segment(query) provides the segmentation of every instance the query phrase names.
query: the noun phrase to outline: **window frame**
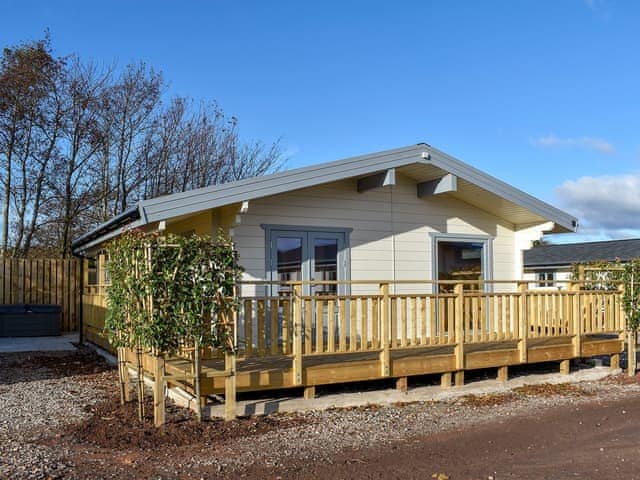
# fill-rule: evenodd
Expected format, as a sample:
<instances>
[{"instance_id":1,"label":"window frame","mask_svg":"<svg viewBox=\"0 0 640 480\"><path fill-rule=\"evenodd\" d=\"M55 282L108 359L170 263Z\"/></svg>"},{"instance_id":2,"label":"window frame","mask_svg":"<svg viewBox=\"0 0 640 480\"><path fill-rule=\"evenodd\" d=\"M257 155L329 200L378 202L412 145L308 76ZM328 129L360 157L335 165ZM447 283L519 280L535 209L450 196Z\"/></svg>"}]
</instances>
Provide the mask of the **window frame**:
<instances>
[{"instance_id":1,"label":"window frame","mask_svg":"<svg viewBox=\"0 0 640 480\"><path fill-rule=\"evenodd\" d=\"M536 284L538 288L554 288L556 280L556 270L540 270L536 272ZM551 279L547 278L550 273ZM540 279L543 274L545 278Z\"/></svg>"},{"instance_id":2,"label":"window frame","mask_svg":"<svg viewBox=\"0 0 640 480\"><path fill-rule=\"evenodd\" d=\"M438 268L439 264L438 247L439 242L476 243L483 243L481 261L482 281L489 281L493 280L493 243L494 237L488 235L470 234L440 233L430 232L432 253L431 253L433 288L433 294L438 294ZM489 283L484 283L484 291L489 292L493 291L493 285Z\"/></svg>"},{"instance_id":3,"label":"window frame","mask_svg":"<svg viewBox=\"0 0 640 480\"><path fill-rule=\"evenodd\" d=\"M350 235L353 230L352 228L269 224L262 224L261 226L265 232L265 276L268 281L274 281L277 277L277 250L274 245L278 236L301 236L303 240L302 250L303 254L301 272L303 281L309 281L313 272L314 258L312 240L325 234L331 238L338 237L337 268L338 280L348 282L351 278ZM350 291L350 284L338 284L337 295L348 295ZM278 296L278 286L271 284L269 290L271 296ZM303 295L312 295L310 285L303 285Z\"/></svg>"}]
</instances>

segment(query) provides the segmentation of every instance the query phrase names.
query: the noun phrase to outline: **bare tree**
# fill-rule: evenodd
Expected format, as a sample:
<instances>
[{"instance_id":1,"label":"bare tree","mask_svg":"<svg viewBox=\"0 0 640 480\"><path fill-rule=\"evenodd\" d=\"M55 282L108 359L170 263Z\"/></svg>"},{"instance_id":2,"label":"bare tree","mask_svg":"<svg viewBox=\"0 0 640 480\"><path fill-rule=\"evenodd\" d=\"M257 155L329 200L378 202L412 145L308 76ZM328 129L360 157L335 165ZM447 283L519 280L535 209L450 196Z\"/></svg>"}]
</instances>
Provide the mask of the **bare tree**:
<instances>
[{"instance_id":1,"label":"bare tree","mask_svg":"<svg viewBox=\"0 0 640 480\"><path fill-rule=\"evenodd\" d=\"M0 240L2 253L26 256L33 250L40 252L55 250L61 256L70 255L72 238L143 199L213 185L274 171L281 168L283 157L279 142L268 146L260 142L244 142L239 136L237 119L226 115L215 102L201 102L178 96L163 103L164 82L161 75L143 63L126 66L118 75L114 75L115 68L99 68L76 57L56 58L52 55L49 38L4 50L0 63L0 184L2 188L2 234Z\"/></svg>"},{"instance_id":2,"label":"bare tree","mask_svg":"<svg viewBox=\"0 0 640 480\"><path fill-rule=\"evenodd\" d=\"M9 252L9 226L13 223L21 245L26 230L36 223L44 178L47 166L55 151L57 130L60 118L56 105L56 88L59 73L64 61L52 57L49 38L4 49L0 66L0 156L2 163L3 206L1 251L4 256ZM12 204L15 212L14 219L10 218ZM26 220L29 212L32 220Z\"/></svg>"},{"instance_id":3,"label":"bare tree","mask_svg":"<svg viewBox=\"0 0 640 480\"><path fill-rule=\"evenodd\" d=\"M100 71L94 64L84 64L74 57L67 69L63 82L65 105L65 118L59 143L61 152L53 166L53 174L50 178L49 184L55 208L49 209L49 220L55 220L54 224L58 235L58 248L63 256L69 255L71 242L74 235L79 233L76 227L80 216L89 214L95 207L95 201L99 194L95 188L98 177L99 152L102 146L103 134L100 128L101 104L100 100L110 78L110 71Z\"/></svg>"},{"instance_id":4,"label":"bare tree","mask_svg":"<svg viewBox=\"0 0 640 480\"><path fill-rule=\"evenodd\" d=\"M111 216L126 210L129 204L136 199L131 196L143 181L144 169L140 168L138 161L147 133L152 126L153 116L160 104L163 83L162 76L141 62L140 64L127 66L119 79L115 83L105 90L102 104L103 112L102 125L109 128L103 132L104 139L108 142L111 162L109 188L103 193L112 199Z\"/></svg>"}]
</instances>

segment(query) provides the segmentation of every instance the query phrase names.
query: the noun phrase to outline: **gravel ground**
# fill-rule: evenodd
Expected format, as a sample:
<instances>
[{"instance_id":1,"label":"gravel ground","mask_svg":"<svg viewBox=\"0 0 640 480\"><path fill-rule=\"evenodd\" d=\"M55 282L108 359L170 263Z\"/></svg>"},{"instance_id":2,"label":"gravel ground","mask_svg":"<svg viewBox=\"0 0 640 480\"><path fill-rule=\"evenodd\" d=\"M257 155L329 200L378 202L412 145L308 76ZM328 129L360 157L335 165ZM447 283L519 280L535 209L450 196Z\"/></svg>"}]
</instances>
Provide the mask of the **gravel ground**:
<instances>
[{"instance_id":1,"label":"gravel ground","mask_svg":"<svg viewBox=\"0 0 640 480\"><path fill-rule=\"evenodd\" d=\"M31 478L38 479L61 478L239 478L256 476L256 472L278 470L292 473L310 463L331 465L337 455L357 458L358 452L373 448L388 447L436 432L457 431L492 422L506 422L513 418L544 415L545 411L563 406L582 405L630 397L638 398L640 391L638 380L619 376L596 382L525 387L506 394L461 397L448 402L422 402L378 407L374 406L273 416L268 424L258 419L238 420L238 431L243 433L218 438L193 435L186 443L172 444L166 430L148 433L166 439L153 448L116 448L91 442L79 443L68 435L69 428L86 421L100 402L114 401L116 388L116 372L85 350L75 354L0 354L0 478ZM187 426L182 417L174 427ZM97 421L110 421L107 416Z\"/></svg>"},{"instance_id":2,"label":"gravel ground","mask_svg":"<svg viewBox=\"0 0 640 480\"><path fill-rule=\"evenodd\" d=\"M54 436L60 427L86 417L85 406L93 404L104 398L113 376L111 369L94 356L92 352L80 351L71 355L67 352L27 353L0 354L0 478L32 478L37 479L64 478L70 474L72 467L68 459L68 448L53 448L39 444L40 440ZM83 363L86 358L91 359L88 364Z\"/></svg>"}]
</instances>

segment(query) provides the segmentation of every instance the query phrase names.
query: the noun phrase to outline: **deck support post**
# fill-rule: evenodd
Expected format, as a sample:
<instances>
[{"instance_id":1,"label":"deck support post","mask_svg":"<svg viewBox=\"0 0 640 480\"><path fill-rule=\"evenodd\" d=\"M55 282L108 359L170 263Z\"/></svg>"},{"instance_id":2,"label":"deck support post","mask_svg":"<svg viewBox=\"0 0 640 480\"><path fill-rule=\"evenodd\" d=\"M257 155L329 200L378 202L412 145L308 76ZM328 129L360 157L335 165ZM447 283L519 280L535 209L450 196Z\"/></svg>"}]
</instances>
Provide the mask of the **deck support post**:
<instances>
[{"instance_id":1,"label":"deck support post","mask_svg":"<svg viewBox=\"0 0 640 480\"><path fill-rule=\"evenodd\" d=\"M459 387L460 386L464 386L464 373L466 373L462 370L460 371L456 371L454 375L455 386Z\"/></svg>"},{"instance_id":2,"label":"deck support post","mask_svg":"<svg viewBox=\"0 0 640 480\"><path fill-rule=\"evenodd\" d=\"M580 307L580 298L579 293L581 284L577 283L572 283L570 287L572 294L572 305L573 327L573 336L572 340L574 351L574 355L577 359L581 357L581 349L582 341L583 323L584 319Z\"/></svg>"},{"instance_id":3,"label":"deck support post","mask_svg":"<svg viewBox=\"0 0 640 480\"><path fill-rule=\"evenodd\" d=\"M527 311L527 301L526 294L528 287L528 282L518 282L518 290L519 294L518 301L518 313L519 335L518 343L519 361L522 363L527 363L528 359L528 344L527 337L528 339L529 321Z\"/></svg>"},{"instance_id":4,"label":"deck support post","mask_svg":"<svg viewBox=\"0 0 640 480\"><path fill-rule=\"evenodd\" d=\"M389 283L381 283L380 288L381 301L380 310L380 331L381 341L380 364L380 373L381 377L386 377L390 376L390 343L389 320L390 303L389 298Z\"/></svg>"},{"instance_id":5,"label":"deck support post","mask_svg":"<svg viewBox=\"0 0 640 480\"><path fill-rule=\"evenodd\" d=\"M305 400L307 400L315 398L316 394L316 387L314 386L308 386L304 388L304 391L303 395Z\"/></svg>"},{"instance_id":6,"label":"deck support post","mask_svg":"<svg viewBox=\"0 0 640 480\"><path fill-rule=\"evenodd\" d=\"M612 370L616 370L620 368L620 354L616 353L610 355L610 369Z\"/></svg>"},{"instance_id":7,"label":"deck support post","mask_svg":"<svg viewBox=\"0 0 640 480\"><path fill-rule=\"evenodd\" d=\"M566 359L568 360L562 360L560 363L560 374L565 375L569 374L570 372L570 360Z\"/></svg>"},{"instance_id":8,"label":"deck support post","mask_svg":"<svg viewBox=\"0 0 640 480\"><path fill-rule=\"evenodd\" d=\"M441 374L441 387L444 388L450 388L452 385L452 372L446 372Z\"/></svg>"},{"instance_id":9,"label":"deck support post","mask_svg":"<svg viewBox=\"0 0 640 480\"><path fill-rule=\"evenodd\" d=\"M508 381L508 366L501 366L503 367L498 367L497 376L497 380L501 382L504 382Z\"/></svg>"},{"instance_id":10,"label":"deck support post","mask_svg":"<svg viewBox=\"0 0 640 480\"><path fill-rule=\"evenodd\" d=\"M292 373L293 377L292 384L298 386L303 384L302 365L302 285L298 284L293 286L293 329L293 349L292 347L293 358Z\"/></svg>"},{"instance_id":11,"label":"deck support post","mask_svg":"<svg viewBox=\"0 0 640 480\"><path fill-rule=\"evenodd\" d=\"M637 334L636 330L629 330L627 335L628 345L628 366L627 370L629 376L635 376L636 370L637 361L636 348L636 340Z\"/></svg>"},{"instance_id":12,"label":"deck support post","mask_svg":"<svg viewBox=\"0 0 640 480\"><path fill-rule=\"evenodd\" d=\"M154 380L153 389L154 411L154 425L157 427L165 424L166 419L165 398L165 382L164 378L165 372L165 358L161 355L155 355L153 358L153 374Z\"/></svg>"},{"instance_id":13,"label":"deck support post","mask_svg":"<svg viewBox=\"0 0 640 480\"><path fill-rule=\"evenodd\" d=\"M399 392L406 393L408 390L408 377L400 377L396 379L396 390L401 391Z\"/></svg>"},{"instance_id":14,"label":"deck support post","mask_svg":"<svg viewBox=\"0 0 640 480\"><path fill-rule=\"evenodd\" d=\"M225 352L225 369L226 373L225 382L225 420L227 421L234 420L237 415L237 406L236 391L237 387L236 382L236 364L237 358L235 352Z\"/></svg>"}]
</instances>

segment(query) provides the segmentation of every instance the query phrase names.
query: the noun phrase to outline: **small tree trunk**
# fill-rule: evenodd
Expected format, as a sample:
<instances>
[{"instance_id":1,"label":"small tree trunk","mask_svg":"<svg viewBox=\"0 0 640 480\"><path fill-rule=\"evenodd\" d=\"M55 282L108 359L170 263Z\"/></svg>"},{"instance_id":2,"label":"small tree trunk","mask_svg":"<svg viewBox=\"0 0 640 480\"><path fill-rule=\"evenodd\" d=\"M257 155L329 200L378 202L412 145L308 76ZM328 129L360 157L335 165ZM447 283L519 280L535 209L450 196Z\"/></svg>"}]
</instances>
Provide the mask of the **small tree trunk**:
<instances>
[{"instance_id":1,"label":"small tree trunk","mask_svg":"<svg viewBox=\"0 0 640 480\"><path fill-rule=\"evenodd\" d=\"M194 387L197 406L196 414L197 414L198 421L202 421L202 411L201 388L200 379L201 369L201 365L199 347L199 343L196 339L195 345L194 356Z\"/></svg>"},{"instance_id":2,"label":"small tree trunk","mask_svg":"<svg viewBox=\"0 0 640 480\"><path fill-rule=\"evenodd\" d=\"M120 387L120 396L121 404L125 404L125 380L124 369L127 368L125 359L124 348L117 348L118 361L118 368Z\"/></svg>"},{"instance_id":3,"label":"small tree trunk","mask_svg":"<svg viewBox=\"0 0 640 480\"><path fill-rule=\"evenodd\" d=\"M144 375L142 359L142 348L138 345L136 352L138 379L137 386L138 384L138 413L139 421L143 424L144 418Z\"/></svg>"}]
</instances>

